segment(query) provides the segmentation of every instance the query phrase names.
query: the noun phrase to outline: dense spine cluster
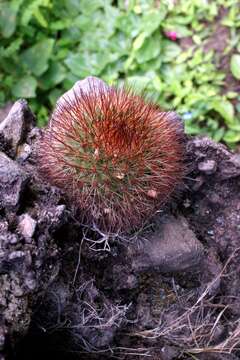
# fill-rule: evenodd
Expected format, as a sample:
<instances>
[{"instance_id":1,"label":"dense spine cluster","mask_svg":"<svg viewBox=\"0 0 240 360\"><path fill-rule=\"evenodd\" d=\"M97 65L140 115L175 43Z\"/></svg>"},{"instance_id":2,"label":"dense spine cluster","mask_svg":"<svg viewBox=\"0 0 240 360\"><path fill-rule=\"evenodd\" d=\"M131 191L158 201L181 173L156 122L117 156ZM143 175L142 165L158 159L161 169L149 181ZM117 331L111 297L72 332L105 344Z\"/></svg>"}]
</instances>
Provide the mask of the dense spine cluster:
<instances>
[{"instance_id":1,"label":"dense spine cluster","mask_svg":"<svg viewBox=\"0 0 240 360\"><path fill-rule=\"evenodd\" d=\"M176 114L172 112L161 112L156 105L146 101L129 89L109 87L102 82L98 86L89 78L88 83L88 91L75 91L69 96L65 96L58 102L48 127L45 131L39 147L41 171L49 182L63 189L70 201L78 208L83 220L87 223L94 224L106 232L128 231L137 228L163 204L173 192L181 180L184 172L183 163L184 150L182 125Z\"/></svg>"}]
</instances>

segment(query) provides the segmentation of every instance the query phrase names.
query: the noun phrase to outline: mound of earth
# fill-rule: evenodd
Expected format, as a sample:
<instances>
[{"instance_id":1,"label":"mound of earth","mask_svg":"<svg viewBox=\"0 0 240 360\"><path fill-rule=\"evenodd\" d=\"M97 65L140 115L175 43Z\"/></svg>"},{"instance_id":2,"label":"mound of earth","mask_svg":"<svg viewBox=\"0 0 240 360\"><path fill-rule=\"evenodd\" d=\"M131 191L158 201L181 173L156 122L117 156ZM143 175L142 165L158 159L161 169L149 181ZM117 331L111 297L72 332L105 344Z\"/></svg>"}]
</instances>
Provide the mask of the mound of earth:
<instances>
[{"instance_id":1,"label":"mound of earth","mask_svg":"<svg viewBox=\"0 0 240 360\"><path fill-rule=\"evenodd\" d=\"M42 132L35 125L35 119L25 100L20 100L13 105L8 115L0 123L0 359L40 359L55 356L62 359L141 359L146 358L167 360L180 359L240 359L240 155L229 151L224 145L218 144L205 137L188 138L186 146L187 150L186 162L189 170L182 190L175 199L157 213L150 223L138 233L123 237L111 238L96 229L87 227L77 221L74 212L64 198L60 190L44 182L38 175L36 143Z\"/></svg>"}]
</instances>

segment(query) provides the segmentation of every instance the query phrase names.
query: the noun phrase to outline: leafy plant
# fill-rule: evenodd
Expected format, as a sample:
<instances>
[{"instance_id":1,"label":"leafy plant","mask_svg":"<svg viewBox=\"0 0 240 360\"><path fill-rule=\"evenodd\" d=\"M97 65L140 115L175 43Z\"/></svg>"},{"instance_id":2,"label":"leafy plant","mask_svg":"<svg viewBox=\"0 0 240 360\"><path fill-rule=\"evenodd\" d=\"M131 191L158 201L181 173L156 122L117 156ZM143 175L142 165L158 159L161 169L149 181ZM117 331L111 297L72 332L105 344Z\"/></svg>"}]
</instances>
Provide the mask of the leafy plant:
<instances>
[{"instance_id":1,"label":"leafy plant","mask_svg":"<svg viewBox=\"0 0 240 360\"><path fill-rule=\"evenodd\" d=\"M230 62L231 67L231 71L233 75L236 79L240 80L240 55L238 54L234 54L233 56L232 54L231 60L231 64Z\"/></svg>"}]
</instances>

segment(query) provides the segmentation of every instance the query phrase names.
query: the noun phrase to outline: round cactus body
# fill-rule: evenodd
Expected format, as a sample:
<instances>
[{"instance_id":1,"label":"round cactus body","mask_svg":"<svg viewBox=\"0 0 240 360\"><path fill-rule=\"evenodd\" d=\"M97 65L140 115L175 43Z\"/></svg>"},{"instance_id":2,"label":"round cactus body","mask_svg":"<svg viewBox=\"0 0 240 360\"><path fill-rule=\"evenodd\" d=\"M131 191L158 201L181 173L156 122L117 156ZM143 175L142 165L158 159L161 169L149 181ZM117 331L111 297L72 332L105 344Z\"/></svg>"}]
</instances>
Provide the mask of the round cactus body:
<instances>
[{"instance_id":1,"label":"round cactus body","mask_svg":"<svg viewBox=\"0 0 240 360\"><path fill-rule=\"evenodd\" d=\"M184 152L182 123L174 112L161 112L157 106L149 102L129 89L109 87L99 79L91 77L81 81L77 82L75 86L59 99L49 124L43 135L39 147L39 154L41 171L51 184L58 186L63 190L67 197L78 209L83 221L89 224L94 224L104 231L111 232L125 232L140 226L168 199L182 179L184 172L183 160Z\"/></svg>"}]
</instances>

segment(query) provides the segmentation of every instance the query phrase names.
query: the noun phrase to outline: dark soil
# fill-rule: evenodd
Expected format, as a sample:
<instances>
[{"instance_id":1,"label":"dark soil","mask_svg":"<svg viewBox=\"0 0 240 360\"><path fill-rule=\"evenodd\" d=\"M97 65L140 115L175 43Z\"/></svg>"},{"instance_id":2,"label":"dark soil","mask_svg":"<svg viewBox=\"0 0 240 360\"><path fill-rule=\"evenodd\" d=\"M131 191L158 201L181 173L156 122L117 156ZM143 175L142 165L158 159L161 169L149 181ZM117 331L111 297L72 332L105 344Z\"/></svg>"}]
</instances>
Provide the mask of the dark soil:
<instances>
[{"instance_id":1,"label":"dark soil","mask_svg":"<svg viewBox=\"0 0 240 360\"><path fill-rule=\"evenodd\" d=\"M188 138L186 148L186 162L189 170L179 195L156 214L150 223L139 233L113 238L80 224L73 209L66 203L60 190L45 183L38 175L36 151L36 144L41 131L34 126L34 117L31 126L24 126L24 137L12 132L17 150L12 152L10 135L2 130L2 148L5 153L0 154L0 359L39 359L56 357L62 359L160 359L164 360L185 359L216 359L229 360L240 359L240 155L230 152L222 145L205 138ZM13 119L24 120L26 115L26 103L20 103L17 113L9 120L9 124L14 124ZM7 137L8 147L4 146Z\"/></svg>"}]
</instances>

